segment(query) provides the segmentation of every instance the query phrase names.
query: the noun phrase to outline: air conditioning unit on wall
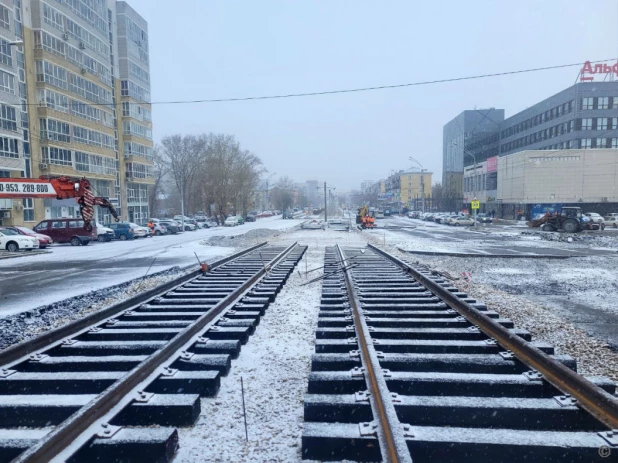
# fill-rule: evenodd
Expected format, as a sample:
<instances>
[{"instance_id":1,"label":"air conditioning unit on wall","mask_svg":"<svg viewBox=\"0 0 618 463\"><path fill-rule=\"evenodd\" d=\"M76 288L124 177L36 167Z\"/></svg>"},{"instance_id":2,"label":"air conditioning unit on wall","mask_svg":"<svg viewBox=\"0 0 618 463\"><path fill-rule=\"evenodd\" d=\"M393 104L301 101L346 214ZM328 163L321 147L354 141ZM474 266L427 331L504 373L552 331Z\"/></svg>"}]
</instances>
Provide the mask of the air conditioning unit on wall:
<instances>
[{"instance_id":1,"label":"air conditioning unit on wall","mask_svg":"<svg viewBox=\"0 0 618 463\"><path fill-rule=\"evenodd\" d=\"M3 218L7 218L7 219L11 218L11 212L10 212L7 211L3 212L2 216Z\"/></svg>"},{"instance_id":2,"label":"air conditioning unit on wall","mask_svg":"<svg viewBox=\"0 0 618 463\"><path fill-rule=\"evenodd\" d=\"M41 163L40 162L39 167L41 170L45 170L49 168L49 165L46 163Z\"/></svg>"}]
</instances>

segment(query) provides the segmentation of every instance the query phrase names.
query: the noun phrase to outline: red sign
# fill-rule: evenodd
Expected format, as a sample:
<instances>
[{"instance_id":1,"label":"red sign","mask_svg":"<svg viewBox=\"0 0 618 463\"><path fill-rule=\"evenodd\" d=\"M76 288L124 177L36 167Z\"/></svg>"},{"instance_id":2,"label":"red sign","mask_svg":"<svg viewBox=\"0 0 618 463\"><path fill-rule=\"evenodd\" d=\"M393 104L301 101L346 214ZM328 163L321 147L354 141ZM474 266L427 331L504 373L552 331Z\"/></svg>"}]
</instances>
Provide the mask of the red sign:
<instances>
[{"instance_id":1,"label":"red sign","mask_svg":"<svg viewBox=\"0 0 618 463\"><path fill-rule=\"evenodd\" d=\"M594 68L590 61L586 61L580 72L580 82L594 81L594 76L590 76L586 74L618 74L618 61L615 65L601 64L595 64Z\"/></svg>"},{"instance_id":2,"label":"red sign","mask_svg":"<svg viewBox=\"0 0 618 463\"><path fill-rule=\"evenodd\" d=\"M487 165L486 172L488 173L497 172L498 162L498 157L496 156L487 159Z\"/></svg>"}]
</instances>

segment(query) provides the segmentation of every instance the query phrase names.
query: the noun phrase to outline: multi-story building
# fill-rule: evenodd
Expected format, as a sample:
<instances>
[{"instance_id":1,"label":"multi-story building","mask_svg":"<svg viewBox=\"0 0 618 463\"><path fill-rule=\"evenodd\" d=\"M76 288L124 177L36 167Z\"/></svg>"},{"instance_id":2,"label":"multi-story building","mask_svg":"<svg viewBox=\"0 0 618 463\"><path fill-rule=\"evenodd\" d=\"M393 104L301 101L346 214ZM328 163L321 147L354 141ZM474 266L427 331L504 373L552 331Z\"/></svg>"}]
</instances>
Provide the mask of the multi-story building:
<instances>
[{"instance_id":1,"label":"multi-story building","mask_svg":"<svg viewBox=\"0 0 618 463\"><path fill-rule=\"evenodd\" d=\"M443 127L443 172L442 183L445 195L454 198L461 199L463 186L463 174L465 161L473 159L472 155L481 147L488 152L495 151L495 155L499 155L496 144L499 139L500 126L504 120L504 109L488 108L490 109L465 110Z\"/></svg>"},{"instance_id":2,"label":"multi-story building","mask_svg":"<svg viewBox=\"0 0 618 463\"><path fill-rule=\"evenodd\" d=\"M445 126L443 144L444 155L445 185L447 176L463 175L465 166L465 177L470 179L460 189L463 197L470 196L476 191L495 191L497 175L494 170L497 163L493 158L504 156L524 150L546 150L606 148L618 148L618 81L605 82L580 82L506 119L499 118L499 109L485 115L486 110L472 111L465 111ZM474 138L467 136L469 124L458 133L456 127L462 126L461 119L477 111L486 116L482 123L489 126L492 130L482 131ZM488 203L496 196L489 193ZM484 178L491 183L490 187L484 184ZM488 159L490 163L490 171L486 171ZM461 138L456 138L457 132Z\"/></svg>"},{"instance_id":3,"label":"multi-story building","mask_svg":"<svg viewBox=\"0 0 618 463\"><path fill-rule=\"evenodd\" d=\"M148 219L149 187L153 182L153 153L150 85L148 23L124 1L118 1L116 5L117 35L120 85L120 100L122 107L122 126L118 123L119 145L123 147L125 169L121 173L121 180L123 173L127 192L123 197L122 207L127 209L128 217L132 222Z\"/></svg>"},{"instance_id":4,"label":"multi-story building","mask_svg":"<svg viewBox=\"0 0 618 463\"><path fill-rule=\"evenodd\" d=\"M15 79L21 104L20 118L23 142L23 167L18 176L63 175L89 178L95 196L104 196L117 206L122 218L136 221L148 218L148 185L152 183L152 134L149 83L141 81L137 90L136 76L149 80L147 23L125 3L111 0L15 0L13 13L16 38L23 38L23 48L17 51L17 72ZM4 223L32 225L43 218L74 217L79 213L75 200L25 200L15 200L10 214L4 214ZM96 207L96 218L103 223L110 220L107 210Z\"/></svg>"},{"instance_id":5,"label":"multi-story building","mask_svg":"<svg viewBox=\"0 0 618 463\"><path fill-rule=\"evenodd\" d=\"M378 196L378 200L382 199L385 205L393 206L397 210L403 207L411 207L418 209L422 204L423 199L428 200L431 196L432 172L408 171L400 171L392 174L385 180L385 191L382 196Z\"/></svg>"},{"instance_id":6,"label":"multi-story building","mask_svg":"<svg viewBox=\"0 0 618 463\"><path fill-rule=\"evenodd\" d=\"M21 177L26 175L31 171L30 158L30 144L23 141L29 139L29 135L25 81L24 56L20 46L15 45L15 41L22 41L23 31L19 1L5 0L0 0L0 177ZM32 215L31 200L20 200L0 199L0 223L6 222L12 218L18 211L20 215L33 219Z\"/></svg>"},{"instance_id":7,"label":"multi-story building","mask_svg":"<svg viewBox=\"0 0 618 463\"><path fill-rule=\"evenodd\" d=\"M360 188L361 193L364 193L376 182L372 180L363 180L365 181L361 182L361 190Z\"/></svg>"}]
</instances>

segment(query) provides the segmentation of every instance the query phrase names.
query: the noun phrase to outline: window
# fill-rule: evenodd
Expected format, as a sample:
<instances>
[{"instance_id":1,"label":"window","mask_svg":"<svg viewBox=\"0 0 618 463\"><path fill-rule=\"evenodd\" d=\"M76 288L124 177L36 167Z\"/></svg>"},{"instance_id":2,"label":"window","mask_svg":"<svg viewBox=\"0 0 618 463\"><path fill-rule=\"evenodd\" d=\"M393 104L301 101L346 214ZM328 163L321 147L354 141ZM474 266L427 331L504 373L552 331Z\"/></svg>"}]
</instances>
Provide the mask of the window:
<instances>
[{"instance_id":1,"label":"window","mask_svg":"<svg viewBox=\"0 0 618 463\"><path fill-rule=\"evenodd\" d=\"M10 10L3 6L0 6L0 27L10 30Z\"/></svg>"},{"instance_id":2,"label":"window","mask_svg":"<svg viewBox=\"0 0 618 463\"><path fill-rule=\"evenodd\" d=\"M598 97L597 100L597 109L608 109L609 107L609 97Z\"/></svg>"},{"instance_id":3,"label":"window","mask_svg":"<svg viewBox=\"0 0 618 463\"><path fill-rule=\"evenodd\" d=\"M36 74L37 82L45 82L49 84L65 90L68 88L67 83L67 72L66 70L47 61L36 60Z\"/></svg>"},{"instance_id":4,"label":"window","mask_svg":"<svg viewBox=\"0 0 618 463\"><path fill-rule=\"evenodd\" d=\"M23 213L24 217L24 221L29 222L34 221L34 202L32 198L24 198L23 201L23 206L24 208Z\"/></svg>"},{"instance_id":5,"label":"window","mask_svg":"<svg viewBox=\"0 0 618 463\"><path fill-rule=\"evenodd\" d=\"M2 39L0 39L0 63L10 67L13 65L12 60L11 48L8 42Z\"/></svg>"},{"instance_id":6,"label":"window","mask_svg":"<svg viewBox=\"0 0 618 463\"><path fill-rule=\"evenodd\" d=\"M52 119L40 119L40 132L42 140L53 140L62 142L67 143L71 143L70 128L69 124L64 122Z\"/></svg>"},{"instance_id":7,"label":"window","mask_svg":"<svg viewBox=\"0 0 618 463\"><path fill-rule=\"evenodd\" d=\"M590 138L586 138L588 139L581 139L580 142L580 148L583 149L587 149L592 147L592 139Z\"/></svg>"},{"instance_id":8,"label":"window","mask_svg":"<svg viewBox=\"0 0 618 463\"><path fill-rule=\"evenodd\" d=\"M608 128L608 118L597 118L597 130L607 130Z\"/></svg>"},{"instance_id":9,"label":"window","mask_svg":"<svg viewBox=\"0 0 618 463\"><path fill-rule=\"evenodd\" d=\"M48 163L60 165L72 166L72 154L70 150L53 147L42 147L42 156L43 162Z\"/></svg>"},{"instance_id":10,"label":"window","mask_svg":"<svg viewBox=\"0 0 618 463\"><path fill-rule=\"evenodd\" d=\"M67 113L69 112L68 99L66 96L50 90L37 89L37 98L40 105L44 105L50 108L60 112ZM22 120L24 119L22 116Z\"/></svg>"},{"instance_id":11,"label":"window","mask_svg":"<svg viewBox=\"0 0 618 463\"><path fill-rule=\"evenodd\" d=\"M5 72L0 70L0 91L6 92L15 95L15 80L14 76Z\"/></svg>"},{"instance_id":12,"label":"window","mask_svg":"<svg viewBox=\"0 0 618 463\"><path fill-rule=\"evenodd\" d=\"M48 24L61 31L64 31L64 15L48 5L43 2L43 12L44 22Z\"/></svg>"},{"instance_id":13,"label":"window","mask_svg":"<svg viewBox=\"0 0 618 463\"><path fill-rule=\"evenodd\" d=\"M0 108L0 127L5 130L17 131L16 112L15 108L1 103Z\"/></svg>"},{"instance_id":14,"label":"window","mask_svg":"<svg viewBox=\"0 0 618 463\"><path fill-rule=\"evenodd\" d=\"M19 157L18 146L18 140L6 137L0 137L0 157L17 158Z\"/></svg>"},{"instance_id":15,"label":"window","mask_svg":"<svg viewBox=\"0 0 618 463\"><path fill-rule=\"evenodd\" d=\"M608 142L606 141L610 139L602 138L596 138L595 141L595 147L598 148L605 148L607 143Z\"/></svg>"},{"instance_id":16,"label":"window","mask_svg":"<svg viewBox=\"0 0 618 463\"><path fill-rule=\"evenodd\" d=\"M582 119L581 120L581 130L592 130L592 118L584 118Z\"/></svg>"},{"instance_id":17,"label":"window","mask_svg":"<svg viewBox=\"0 0 618 463\"><path fill-rule=\"evenodd\" d=\"M66 222L64 221L53 221L51 227L53 229L62 229L66 228Z\"/></svg>"},{"instance_id":18,"label":"window","mask_svg":"<svg viewBox=\"0 0 618 463\"><path fill-rule=\"evenodd\" d=\"M586 98L582 98L582 109L585 110L589 110L593 109L594 105L594 98L592 97L584 97Z\"/></svg>"},{"instance_id":19,"label":"window","mask_svg":"<svg viewBox=\"0 0 618 463\"><path fill-rule=\"evenodd\" d=\"M618 148L618 138L611 138L611 143L610 147L613 148Z\"/></svg>"}]
</instances>

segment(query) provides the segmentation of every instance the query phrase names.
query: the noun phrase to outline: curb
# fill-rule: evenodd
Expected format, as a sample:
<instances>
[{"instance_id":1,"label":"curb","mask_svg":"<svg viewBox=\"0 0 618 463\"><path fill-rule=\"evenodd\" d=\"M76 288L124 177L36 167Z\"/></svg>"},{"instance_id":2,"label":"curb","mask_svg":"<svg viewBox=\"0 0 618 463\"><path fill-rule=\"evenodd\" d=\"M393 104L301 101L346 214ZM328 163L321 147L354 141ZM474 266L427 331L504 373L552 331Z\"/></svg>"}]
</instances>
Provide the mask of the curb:
<instances>
[{"instance_id":1,"label":"curb","mask_svg":"<svg viewBox=\"0 0 618 463\"><path fill-rule=\"evenodd\" d=\"M580 256L574 256L566 255L568 256L548 255L523 255L501 254L478 254L466 253L446 252L424 251L414 251L397 248L402 252L410 254L422 255L437 256L460 257L487 258L502 258L535 259L558 259L562 260L574 257L582 257Z\"/></svg>"},{"instance_id":2,"label":"curb","mask_svg":"<svg viewBox=\"0 0 618 463\"><path fill-rule=\"evenodd\" d=\"M10 259L15 258L30 256L45 254L50 254L53 252L49 251L30 252L24 251L15 253L11 253L3 251L0 251L0 260Z\"/></svg>"}]
</instances>

